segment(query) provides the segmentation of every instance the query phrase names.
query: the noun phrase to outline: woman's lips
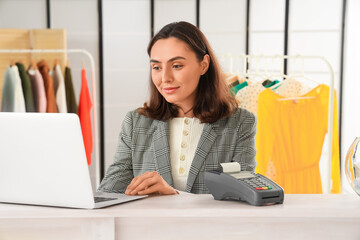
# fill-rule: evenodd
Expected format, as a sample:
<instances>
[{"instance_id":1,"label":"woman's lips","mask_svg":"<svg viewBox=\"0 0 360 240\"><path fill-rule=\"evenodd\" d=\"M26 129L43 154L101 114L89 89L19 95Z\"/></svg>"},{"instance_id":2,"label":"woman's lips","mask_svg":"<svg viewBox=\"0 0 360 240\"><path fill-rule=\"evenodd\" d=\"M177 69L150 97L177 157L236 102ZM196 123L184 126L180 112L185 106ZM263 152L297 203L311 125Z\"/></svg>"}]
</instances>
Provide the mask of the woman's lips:
<instances>
[{"instance_id":1,"label":"woman's lips","mask_svg":"<svg viewBox=\"0 0 360 240\"><path fill-rule=\"evenodd\" d=\"M163 88L164 92L167 94L171 94L175 92L175 90L176 92L179 87L166 87L168 88Z\"/></svg>"}]
</instances>

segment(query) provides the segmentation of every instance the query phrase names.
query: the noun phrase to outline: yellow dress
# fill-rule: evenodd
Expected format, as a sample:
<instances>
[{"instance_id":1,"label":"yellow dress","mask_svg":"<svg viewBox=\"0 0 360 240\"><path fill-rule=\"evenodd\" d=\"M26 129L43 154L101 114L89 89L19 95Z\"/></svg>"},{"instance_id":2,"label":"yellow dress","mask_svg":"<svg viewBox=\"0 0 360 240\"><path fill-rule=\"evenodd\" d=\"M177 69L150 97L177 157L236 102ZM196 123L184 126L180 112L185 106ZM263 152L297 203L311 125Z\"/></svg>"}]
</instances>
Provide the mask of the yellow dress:
<instances>
[{"instance_id":1,"label":"yellow dress","mask_svg":"<svg viewBox=\"0 0 360 240\"><path fill-rule=\"evenodd\" d=\"M283 97L275 93L270 89L265 90L259 94L258 103L256 147L257 149L257 165L256 172L266 175L268 164L270 159L273 161L276 171L275 181L284 188L285 193L322 193L322 188L319 165L324 139L327 132L328 118L329 86L322 84L302 96L312 98L293 100L288 100L278 101ZM334 115L332 156L331 171L331 178L332 180L331 193L340 193L341 189L340 180L339 146L336 96L335 94Z\"/></svg>"}]
</instances>

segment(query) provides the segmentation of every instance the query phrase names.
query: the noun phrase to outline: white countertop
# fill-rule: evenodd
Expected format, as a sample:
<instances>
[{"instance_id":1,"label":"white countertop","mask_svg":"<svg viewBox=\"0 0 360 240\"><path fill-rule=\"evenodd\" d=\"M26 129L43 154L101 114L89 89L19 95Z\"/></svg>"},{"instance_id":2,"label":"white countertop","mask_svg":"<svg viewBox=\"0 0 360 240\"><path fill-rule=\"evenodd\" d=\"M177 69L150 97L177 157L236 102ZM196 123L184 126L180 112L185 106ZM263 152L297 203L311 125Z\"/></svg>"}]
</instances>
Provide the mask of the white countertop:
<instances>
[{"instance_id":1,"label":"white countertop","mask_svg":"<svg viewBox=\"0 0 360 240\"><path fill-rule=\"evenodd\" d=\"M236 201L218 201L213 199L212 195L195 195L182 192L178 195L164 196L154 196L101 209L91 210L8 204L0 204L0 239L77 239L91 240L108 239L158 239L185 240L202 238L208 240L231 239L259 239L263 240L274 239L307 239L360 240L360 197L356 195L334 194L286 194L284 204L279 204L259 207Z\"/></svg>"}]
</instances>

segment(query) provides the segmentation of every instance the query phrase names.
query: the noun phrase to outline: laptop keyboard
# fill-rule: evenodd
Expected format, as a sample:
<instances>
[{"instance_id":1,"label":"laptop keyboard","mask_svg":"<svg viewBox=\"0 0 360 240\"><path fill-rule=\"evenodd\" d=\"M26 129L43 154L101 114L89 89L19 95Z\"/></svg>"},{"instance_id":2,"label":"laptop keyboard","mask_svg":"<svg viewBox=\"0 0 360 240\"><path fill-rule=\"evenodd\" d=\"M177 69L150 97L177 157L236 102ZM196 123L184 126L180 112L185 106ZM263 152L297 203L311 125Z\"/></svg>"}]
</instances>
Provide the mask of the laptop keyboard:
<instances>
[{"instance_id":1,"label":"laptop keyboard","mask_svg":"<svg viewBox=\"0 0 360 240\"><path fill-rule=\"evenodd\" d=\"M98 197L94 197L94 199L95 203L104 202L105 201L116 200L116 198L112 198Z\"/></svg>"}]
</instances>

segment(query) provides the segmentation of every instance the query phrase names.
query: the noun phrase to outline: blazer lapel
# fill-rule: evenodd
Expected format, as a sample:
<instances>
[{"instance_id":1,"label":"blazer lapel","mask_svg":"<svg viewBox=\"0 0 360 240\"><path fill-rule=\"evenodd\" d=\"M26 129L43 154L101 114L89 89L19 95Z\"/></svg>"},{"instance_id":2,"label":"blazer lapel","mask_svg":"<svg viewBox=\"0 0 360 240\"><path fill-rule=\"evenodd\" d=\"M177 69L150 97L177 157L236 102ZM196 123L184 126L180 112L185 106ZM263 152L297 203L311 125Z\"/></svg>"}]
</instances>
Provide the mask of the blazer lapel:
<instances>
[{"instance_id":1,"label":"blazer lapel","mask_svg":"<svg viewBox=\"0 0 360 240\"><path fill-rule=\"evenodd\" d=\"M157 171L168 184L173 187L173 181L171 172L170 157L169 133L169 122L157 121L157 127L154 133L154 135L152 139L152 143L154 151L155 164L157 169Z\"/></svg>"},{"instance_id":2,"label":"blazer lapel","mask_svg":"<svg viewBox=\"0 0 360 240\"><path fill-rule=\"evenodd\" d=\"M213 129L213 124L205 124L204 127L203 132L200 138L197 149L196 150L195 155L190 168L187 182L186 191L190 193L195 180L197 177L211 148L215 141L217 135Z\"/></svg>"}]
</instances>

